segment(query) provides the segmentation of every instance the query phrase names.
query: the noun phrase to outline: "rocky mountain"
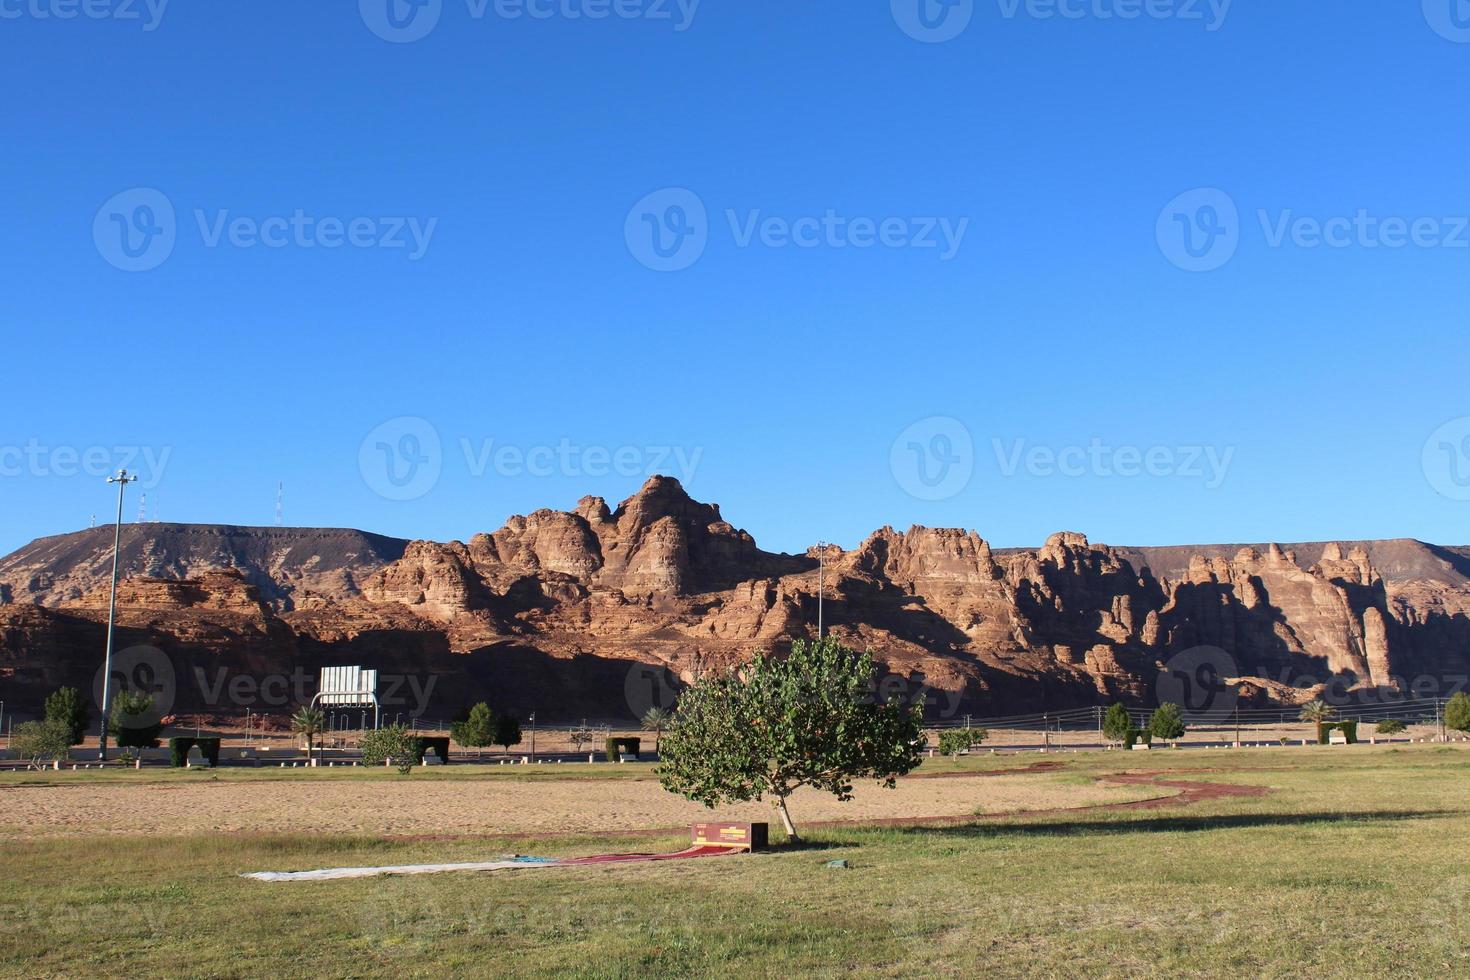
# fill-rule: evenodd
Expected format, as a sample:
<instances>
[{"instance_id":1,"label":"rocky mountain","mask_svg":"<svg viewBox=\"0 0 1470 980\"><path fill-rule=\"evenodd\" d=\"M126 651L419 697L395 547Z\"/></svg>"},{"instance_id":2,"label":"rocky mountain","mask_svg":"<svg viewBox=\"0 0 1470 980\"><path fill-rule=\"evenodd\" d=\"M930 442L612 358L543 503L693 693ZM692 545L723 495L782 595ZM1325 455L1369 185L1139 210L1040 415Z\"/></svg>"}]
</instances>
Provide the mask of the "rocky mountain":
<instances>
[{"instance_id":1,"label":"rocky mountain","mask_svg":"<svg viewBox=\"0 0 1470 980\"><path fill-rule=\"evenodd\" d=\"M1399 541L1149 548L1108 547L1062 532L1037 549L993 549L973 531L882 528L853 549L789 555L766 552L711 505L692 500L673 479L656 477L614 510L602 498L586 497L571 511L541 510L464 542L401 541L352 531L141 524L124 527L119 645L128 649L172 710L237 716L308 699L318 667L342 663L378 667L386 708L446 718L478 700L550 720L636 715L706 669L816 631L819 562L824 565L823 617L830 635L873 652L887 666L884 693L925 698L932 715L1005 714L1088 705L1116 697L1147 704L1173 656L1205 646L1250 698L1290 702L1316 695L1327 684L1368 697L1430 684L1442 692L1470 670L1470 550ZM102 649L110 569L110 529L43 538L0 562L0 691L13 706L35 700L60 682L92 687Z\"/></svg>"}]
</instances>

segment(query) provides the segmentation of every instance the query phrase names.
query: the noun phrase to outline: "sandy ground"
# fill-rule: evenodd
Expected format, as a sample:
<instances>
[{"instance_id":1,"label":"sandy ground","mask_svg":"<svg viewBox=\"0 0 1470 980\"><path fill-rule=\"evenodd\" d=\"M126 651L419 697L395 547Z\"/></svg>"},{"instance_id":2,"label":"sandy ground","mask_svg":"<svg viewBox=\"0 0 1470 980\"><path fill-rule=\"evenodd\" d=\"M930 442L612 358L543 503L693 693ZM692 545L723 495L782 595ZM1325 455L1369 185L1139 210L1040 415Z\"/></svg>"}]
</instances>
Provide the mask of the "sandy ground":
<instances>
[{"instance_id":1,"label":"sandy ground","mask_svg":"<svg viewBox=\"0 0 1470 980\"><path fill-rule=\"evenodd\" d=\"M180 782L174 785L99 785L0 786L0 838L109 834L179 835L214 832L335 833L385 835L607 832L672 828L703 820L780 820L766 803L708 809L666 792L653 780L562 781L454 780L405 779L396 782L316 781L303 772L301 780ZM842 804L830 795L803 789L789 802L795 820L853 820L964 815L1120 803L1168 794L1167 788L1143 786L1075 785L1047 772L1023 775L902 779L895 790L859 785L854 800Z\"/></svg>"}]
</instances>

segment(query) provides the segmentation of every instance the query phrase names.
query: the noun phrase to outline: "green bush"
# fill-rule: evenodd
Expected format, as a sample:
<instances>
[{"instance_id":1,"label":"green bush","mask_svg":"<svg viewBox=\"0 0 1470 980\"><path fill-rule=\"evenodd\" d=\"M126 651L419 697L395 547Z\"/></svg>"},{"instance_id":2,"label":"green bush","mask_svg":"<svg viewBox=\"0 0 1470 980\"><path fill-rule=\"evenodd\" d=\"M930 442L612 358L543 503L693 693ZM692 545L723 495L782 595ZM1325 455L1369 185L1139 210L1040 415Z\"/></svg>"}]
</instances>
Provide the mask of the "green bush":
<instances>
[{"instance_id":1,"label":"green bush","mask_svg":"<svg viewBox=\"0 0 1470 980\"><path fill-rule=\"evenodd\" d=\"M1176 704L1170 703L1163 703L1152 715L1149 722L1148 728L1152 736L1167 741L1174 741L1182 738L1186 730L1180 707Z\"/></svg>"},{"instance_id":2,"label":"green bush","mask_svg":"<svg viewBox=\"0 0 1470 980\"><path fill-rule=\"evenodd\" d=\"M1106 740L1113 742L1126 742L1133 725L1129 710L1121 703L1115 703L1106 712L1103 724L1103 733Z\"/></svg>"},{"instance_id":3,"label":"green bush","mask_svg":"<svg viewBox=\"0 0 1470 980\"><path fill-rule=\"evenodd\" d=\"M472 707L465 719L453 723L451 727L451 736L454 741L465 747L479 749L492 744L495 733L495 718L488 704L481 702Z\"/></svg>"},{"instance_id":4,"label":"green bush","mask_svg":"<svg viewBox=\"0 0 1470 980\"><path fill-rule=\"evenodd\" d=\"M1376 734L1385 735L1391 735L1403 733L1407 727L1402 720L1394 719L1387 719L1377 723L1376 730Z\"/></svg>"},{"instance_id":5,"label":"green bush","mask_svg":"<svg viewBox=\"0 0 1470 980\"><path fill-rule=\"evenodd\" d=\"M1330 736L1333 731L1341 731L1344 735L1348 744L1356 744L1358 740L1357 735L1358 722L1354 721L1347 721L1334 723L1317 721L1318 743L1322 745L1330 744Z\"/></svg>"},{"instance_id":6,"label":"green bush","mask_svg":"<svg viewBox=\"0 0 1470 980\"><path fill-rule=\"evenodd\" d=\"M47 697L44 703L44 717L47 722L53 722L63 725L68 733L69 745L76 745L82 742L91 716L77 689L70 687L61 687Z\"/></svg>"},{"instance_id":7,"label":"green bush","mask_svg":"<svg viewBox=\"0 0 1470 980\"><path fill-rule=\"evenodd\" d=\"M965 751L984 742L988 737L988 730L981 728L966 727L958 729L942 731L939 736L939 747L941 754L948 756L956 756Z\"/></svg>"},{"instance_id":8,"label":"green bush","mask_svg":"<svg viewBox=\"0 0 1470 980\"><path fill-rule=\"evenodd\" d=\"M419 745L420 739L402 725L391 725L369 732L361 738L360 749L364 766L381 766L391 761L401 774L409 774L421 756Z\"/></svg>"},{"instance_id":9,"label":"green bush","mask_svg":"<svg viewBox=\"0 0 1470 980\"><path fill-rule=\"evenodd\" d=\"M39 767L43 761L65 761L70 744L68 728L63 724L53 720L41 722L36 721L26 722L14 728L9 739L9 747L29 766Z\"/></svg>"},{"instance_id":10,"label":"green bush","mask_svg":"<svg viewBox=\"0 0 1470 980\"><path fill-rule=\"evenodd\" d=\"M1146 745L1151 745L1153 734L1148 729L1130 728L1124 736L1125 748L1132 749L1134 745L1140 742Z\"/></svg>"},{"instance_id":11,"label":"green bush","mask_svg":"<svg viewBox=\"0 0 1470 980\"><path fill-rule=\"evenodd\" d=\"M1447 729L1463 732L1470 732L1470 693L1462 692L1456 694L1447 702L1444 713L1444 722Z\"/></svg>"},{"instance_id":12,"label":"green bush","mask_svg":"<svg viewBox=\"0 0 1470 980\"><path fill-rule=\"evenodd\" d=\"M150 748L158 746L158 737L163 725L153 719L155 712L152 696L139 692L119 690L110 710L108 728L118 747Z\"/></svg>"},{"instance_id":13,"label":"green bush","mask_svg":"<svg viewBox=\"0 0 1470 980\"><path fill-rule=\"evenodd\" d=\"M609 737L605 741L604 752L606 762L619 762L624 751L635 756L640 752L641 739L636 737L626 738Z\"/></svg>"}]
</instances>

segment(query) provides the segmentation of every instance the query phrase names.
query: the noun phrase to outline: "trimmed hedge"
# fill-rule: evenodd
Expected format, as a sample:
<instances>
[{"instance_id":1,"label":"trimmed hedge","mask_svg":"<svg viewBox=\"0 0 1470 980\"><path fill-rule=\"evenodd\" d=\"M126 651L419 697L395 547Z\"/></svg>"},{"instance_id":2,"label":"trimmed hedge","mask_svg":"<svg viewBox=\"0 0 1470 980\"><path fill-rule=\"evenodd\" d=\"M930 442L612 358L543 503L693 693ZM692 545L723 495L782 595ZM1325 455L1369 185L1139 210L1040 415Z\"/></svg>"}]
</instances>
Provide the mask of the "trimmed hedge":
<instances>
[{"instance_id":1,"label":"trimmed hedge","mask_svg":"<svg viewBox=\"0 0 1470 980\"><path fill-rule=\"evenodd\" d=\"M433 748L440 762L447 764L449 760L450 737L438 736L418 736L415 749L416 756L418 763L422 764L429 748Z\"/></svg>"},{"instance_id":2,"label":"trimmed hedge","mask_svg":"<svg viewBox=\"0 0 1470 980\"><path fill-rule=\"evenodd\" d=\"M1358 721L1344 721L1335 723L1317 722L1317 729L1318 743L1322 745L1330 744L1330 733L1335 730L1343 732L1348 744L1355 744L1359 741L1357 735Z\"/></svg>"},{"instance_id":3,"label":"trimmed hedge","mask_svg":"<svg viewBox=\"0 0 1470 980\"><path fill-rule=\"evenodd\" d=\"M180 737L169 738L170 757L171 767L185 769L190 748L197 745L205 759L214 767L219 766L219 760L221 741L220 737Z\"/></svg>"},{"instance_id":4,"label":"trimmed hedge","mask_svg":"<svg viewBox=\"0 0 1470 980\"><path fill-rule=\"evenodd\" d=\"M1151 731L1144 729L1130 728L1127 733L1125 739L1125 748L1131 750L1135 744L1140 742L1146 745L1151 745L1153 736Z\"/></svg>"},{"instance_id":5,"label":"trimmed hedge","mask_svg":"<svg viewBox=\"0 0 1470 980\"><path fill-rule=\"evenodd\" d=\"M640 751L641 739L636 737L626 738L610 737L606 739L604 749L606 762L620 762L624 750L636 757Z\"/></svg>"}]
</instances>

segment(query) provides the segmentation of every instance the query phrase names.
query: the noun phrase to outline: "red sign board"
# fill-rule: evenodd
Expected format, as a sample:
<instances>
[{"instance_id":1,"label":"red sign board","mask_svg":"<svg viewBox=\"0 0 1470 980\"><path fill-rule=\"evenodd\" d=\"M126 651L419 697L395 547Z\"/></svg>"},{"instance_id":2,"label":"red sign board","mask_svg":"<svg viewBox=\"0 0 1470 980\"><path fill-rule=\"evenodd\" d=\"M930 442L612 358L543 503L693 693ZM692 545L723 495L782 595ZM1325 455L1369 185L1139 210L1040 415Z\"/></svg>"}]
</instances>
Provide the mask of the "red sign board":
<instances>
[{"instance_id":1,"label":"red sign board","mask_svg":"<svg viewBox=\"0 0 1470 980\"><path fill-rule=\"evenodd\" d=\"M765 850L768 846L768 823L697 823L692 826L692 844L697 845L722 845L734 847L743 847L753 850Z\"/></svg>"}]
</instances>

